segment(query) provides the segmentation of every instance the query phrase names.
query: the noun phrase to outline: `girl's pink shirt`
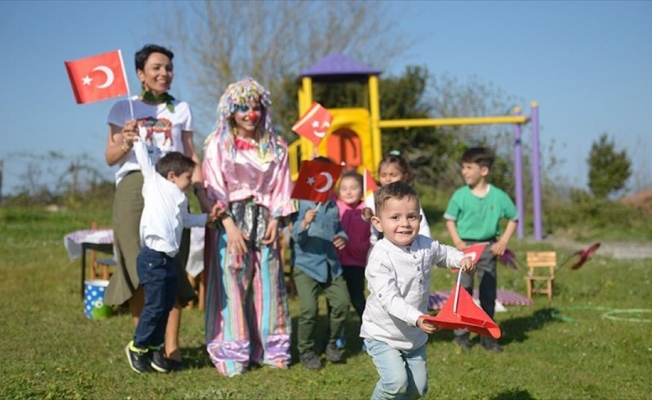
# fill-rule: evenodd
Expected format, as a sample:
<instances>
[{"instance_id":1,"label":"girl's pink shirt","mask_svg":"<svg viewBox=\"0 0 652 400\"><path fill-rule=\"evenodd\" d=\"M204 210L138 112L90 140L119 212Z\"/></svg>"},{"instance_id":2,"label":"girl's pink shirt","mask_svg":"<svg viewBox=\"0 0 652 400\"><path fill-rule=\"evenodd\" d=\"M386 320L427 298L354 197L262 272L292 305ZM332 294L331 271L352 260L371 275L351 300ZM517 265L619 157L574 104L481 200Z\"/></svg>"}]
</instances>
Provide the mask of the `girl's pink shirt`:
<instances>
[{"instance_id":1,"label":"girl's pink shirt","mask_svg":"<svg viewBox=\"0 0 652 400\"><path fill-rule=\"evenodd\" d=\"M264 161L260 160L257 147L237 146L234 156L220 145L214 138L205 148L204 161L202 165L202 170L208 197L224 208L231 202L252 198L255 203L268 208L273 218L287 216L295 211L291 196L293 184L291 180L285 143L281 141L277 144L279 153L278 160Z\"/></svg>"},{"instance_id":2,"label":"girl's pink shirt","mask_svg":"<svg viewBox=\"0 0 652 400\"><path fill-rule=\"evenodd\" d=\"M341 264L347 266L356 266L363 267L366 265L368 253L371 247L370 238L371 231L369 222L365 221L362 216L362 211L365 206L365 202L360 202L357 206L353 207L348 205L340 200L335 200L339 210L342 227L349 237L347 244L342 250L337 250L337 254Z\"/></svg>"}]
</instances>

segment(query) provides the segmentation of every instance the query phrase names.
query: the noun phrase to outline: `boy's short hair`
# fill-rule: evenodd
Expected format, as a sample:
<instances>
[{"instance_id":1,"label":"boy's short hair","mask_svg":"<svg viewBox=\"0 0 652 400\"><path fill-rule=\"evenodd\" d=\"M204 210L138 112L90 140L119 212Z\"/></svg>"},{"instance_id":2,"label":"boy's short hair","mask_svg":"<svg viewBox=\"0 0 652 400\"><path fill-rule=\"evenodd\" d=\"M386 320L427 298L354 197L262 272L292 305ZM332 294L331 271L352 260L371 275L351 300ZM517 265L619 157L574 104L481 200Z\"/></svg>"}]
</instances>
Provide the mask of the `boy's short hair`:
<instances>
[{"instance_id":1,"label":"boy's short hair","mask_svg":"<svg viewBox=\"0 0 652 400\"><path fill-rule=\"evenodd\" d=\"M312 161L323 162L333 164L335 164L333 160L328 157L324 156L317 156L312 159Z\"/></svg>"},{"instance_id":2,"label":"boy's short hair","mask_svg":"<svg viewBox=\"0 0 652 400\"><path fill-rule=\"evenodd\" d=\"M462 163L472 163L477 164L481 167L486 167L491 170L494 161L494 157L493 152L488 149L484 147L474 147L466 150L463 154L461 160Z\"/></svg>"},{"instance_id":3,"label":"boy's short hair","mask_svg":"<svg viewBox=\"0 0 652 400\"><path fill-rule=\"evenodd\" d=\"M391 199L395 199L399 200L406 197L414 199L419 203L418 195L415 189L409 184L403 181L396 181L383 186L376 191L374 195L374 199L376 215L378 215L386 202Z\"/></svg>"},{"instance_id":4,"label":"boy's short hair","mask_svg":"<svg viewBox=\"0 0 652 400\"><path fill-rule=\"evenodd\" d=\"M159 159L156 165L156 171L163 177L167 178L169 172L173 172L175 176L179 176L185 172L192 172L194 170L196 163L189 157L179 152L170 152Z\"/></svg>"}]
</instances>

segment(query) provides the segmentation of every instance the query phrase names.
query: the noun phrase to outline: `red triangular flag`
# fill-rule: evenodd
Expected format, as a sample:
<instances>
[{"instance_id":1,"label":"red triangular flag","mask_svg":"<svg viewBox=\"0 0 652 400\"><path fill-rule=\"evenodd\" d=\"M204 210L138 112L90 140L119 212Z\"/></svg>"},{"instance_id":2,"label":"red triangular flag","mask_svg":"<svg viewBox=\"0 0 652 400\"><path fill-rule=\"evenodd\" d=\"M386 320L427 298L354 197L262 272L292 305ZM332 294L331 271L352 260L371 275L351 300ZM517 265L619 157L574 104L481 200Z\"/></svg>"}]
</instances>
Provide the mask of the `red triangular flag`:
<instances>
[{"instance_id":1,"label":"red triangular flag","mask_svg":"<svg viewBox=\"0 0 652 400\"><path fill-rule=\"evenodd\" d=\"M467 247L463 251L464 254L471 258L474 264L477 264L481 256L488 244L489 243L477 243ZM451 273L457 273L458 269L451 269Z\"/></svg>"},{"instance_id":2,"label":"red triangular flag","mask_svg":"<svg viewBox=\"0 0 652 400\"><path fill-rule=\"evenodd\" d=\"M378 189L377 185L370 172L366 169L365 168L364 175L364 196L367 197L370 191L374 192Z\"/></svg>"},{"instance_id":3,"label":"red triangular flag","mask_svg":"<svg viewBox=\"0 0 652 400\"><path fill-rule=\"evenodd\" d=\"M497 339L501 337L501 331L497 324L476 304L471 296L463 287L459 286L459 297L457 303L457 313L454 312L454 303L458 286L456 285L453 289L452 293L440 311L436 316L427 316L425 320L444 329L466 329L472 332Z\"/></svg>"},{"instance_id":4,"label":"red triangular flag","mask_svg":"<svg viewBox=\"0 0 652 400\"><path fill-rule=\"evenodd\" d=\"M314 146L318 146L330 128L333 117L322 105L314 101L311 107L293 126L291 130L313 142Z\"/></svg>"},{"instance_id":5,"label":"red triangular flag","mask_svg":"<svg viewBox=\"0 0 652 400\"><path fill-rule=\"evenodd\" d=\"M64 62L67 70L77 104L89 103L129 94L120 51L116 50L111 52L97 55L74 61L68 61Z\"/></svg>"},{"instance_id":6,"label":"red triangular flag","mask_svg":"<svg viewBox=\"0 0 652 400\"><path fill-rule=\"evenodd\" d=\"M309 200L317 202L324 202L328 200L342 171L343 166L327 162L319 161L302 161L300 168L299 175L295 184L291 197L295 199L300 199Z\"/></svg>"}]
</instances>

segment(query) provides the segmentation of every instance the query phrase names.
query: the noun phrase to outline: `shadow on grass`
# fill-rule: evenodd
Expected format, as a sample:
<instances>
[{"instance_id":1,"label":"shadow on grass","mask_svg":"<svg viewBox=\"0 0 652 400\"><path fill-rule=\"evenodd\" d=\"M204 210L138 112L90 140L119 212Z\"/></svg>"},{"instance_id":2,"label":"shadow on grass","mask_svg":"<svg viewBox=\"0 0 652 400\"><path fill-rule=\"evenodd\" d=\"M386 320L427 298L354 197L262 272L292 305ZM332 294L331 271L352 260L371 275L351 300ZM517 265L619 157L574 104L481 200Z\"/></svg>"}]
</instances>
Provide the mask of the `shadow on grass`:
<instances>
[{"instance_id":1,"label":"shadow on grass","mask_svg":"<svg viewBox=\"0 0 652 400\"><path fill-rule=\"evenodd\" d=\"M525 342L528 338L528 332L540 329L545 325L549 323L559 322L551 317L555 308L547 308L539 309L529 316L518 317L507 320L499 324L503 335L500 340L501 344L506 344L514 342Z\"/></svg>"},{"instance_id":2,"label":"shadow on grass","mask_svg":"<svg viewBox=\"0 0 652 400\"><path fill-rule=\"evenodd\" d=\"M527 390L509 390L497 394L489 398L491 400L535 400Z\"/></svg>"},{"instance_id":3,"label":"shadow on grass","mask_svg":"<svg viewBox=\"0 0 652 400\"><path fill-rule=\"evenodd\" d=\"M206 346L202 345L194 347L182 348L181 351L184 357L184 363L187 369L193 369L214 368L206 349Z\"/></svg>"}]
</instances>

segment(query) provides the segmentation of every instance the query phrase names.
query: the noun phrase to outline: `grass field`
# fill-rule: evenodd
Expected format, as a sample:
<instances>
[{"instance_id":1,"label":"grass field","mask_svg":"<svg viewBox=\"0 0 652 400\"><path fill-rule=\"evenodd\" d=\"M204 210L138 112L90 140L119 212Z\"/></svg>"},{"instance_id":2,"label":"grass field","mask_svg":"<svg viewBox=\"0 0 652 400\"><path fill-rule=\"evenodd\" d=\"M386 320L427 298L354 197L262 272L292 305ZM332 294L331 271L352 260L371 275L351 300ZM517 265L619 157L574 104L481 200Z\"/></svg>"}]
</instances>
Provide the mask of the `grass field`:
<instances>
[{"instance_id":1,"label":"grass field","mask_svg":"<svg viewBox=\"0 0 652 400\"><path fill-rule=\"evenodd\" d=\"M32 209L0 209L0 398L19 399L35 398L136 399L163 398L186 399L268 398L273 399L368 399L378 378L370 358L360 351L361 341L355 334L358 322L352 311L347 331L347 364L329 365L319 372L308 371L296 364L286 371L258 368L245 375L229 379L217 375L203 348L203 312L196 309L184 311L181 333L181 346L188 369L182 373L137 375L128 366L123 350L133 333L129 316L122 314L100 321L89 320L84 315L79 293L79 261L69 261L63 246L63 236L71 231L87 228L94 219L107 226L110 221L110 210L50 213ZM503 331L504 354L491 354L477 345L467 354L458 353L449 330L433 334L427 347L430 377L429 398L479 399L650 399L652 362L652 313L651 260L614 260L600 257L599 253L580 270L563 269L557 274L555 298L550 305L545 297L537 298L533 307L509 307L508 312L496 314L496 319ZM499 287L524 293L523 269L515 272L499 265ZM436 272L431 289L449 289L455 276L442 270ZM509 246L522 258L526 250L551 248L544 243L534 245L516 241ZM297 313L297 300L291 300L293 318ZM557 249L562 260L569 254L565 250ZM325 328L325 317L319 322Z\"/></svg>"}]
</instances>

